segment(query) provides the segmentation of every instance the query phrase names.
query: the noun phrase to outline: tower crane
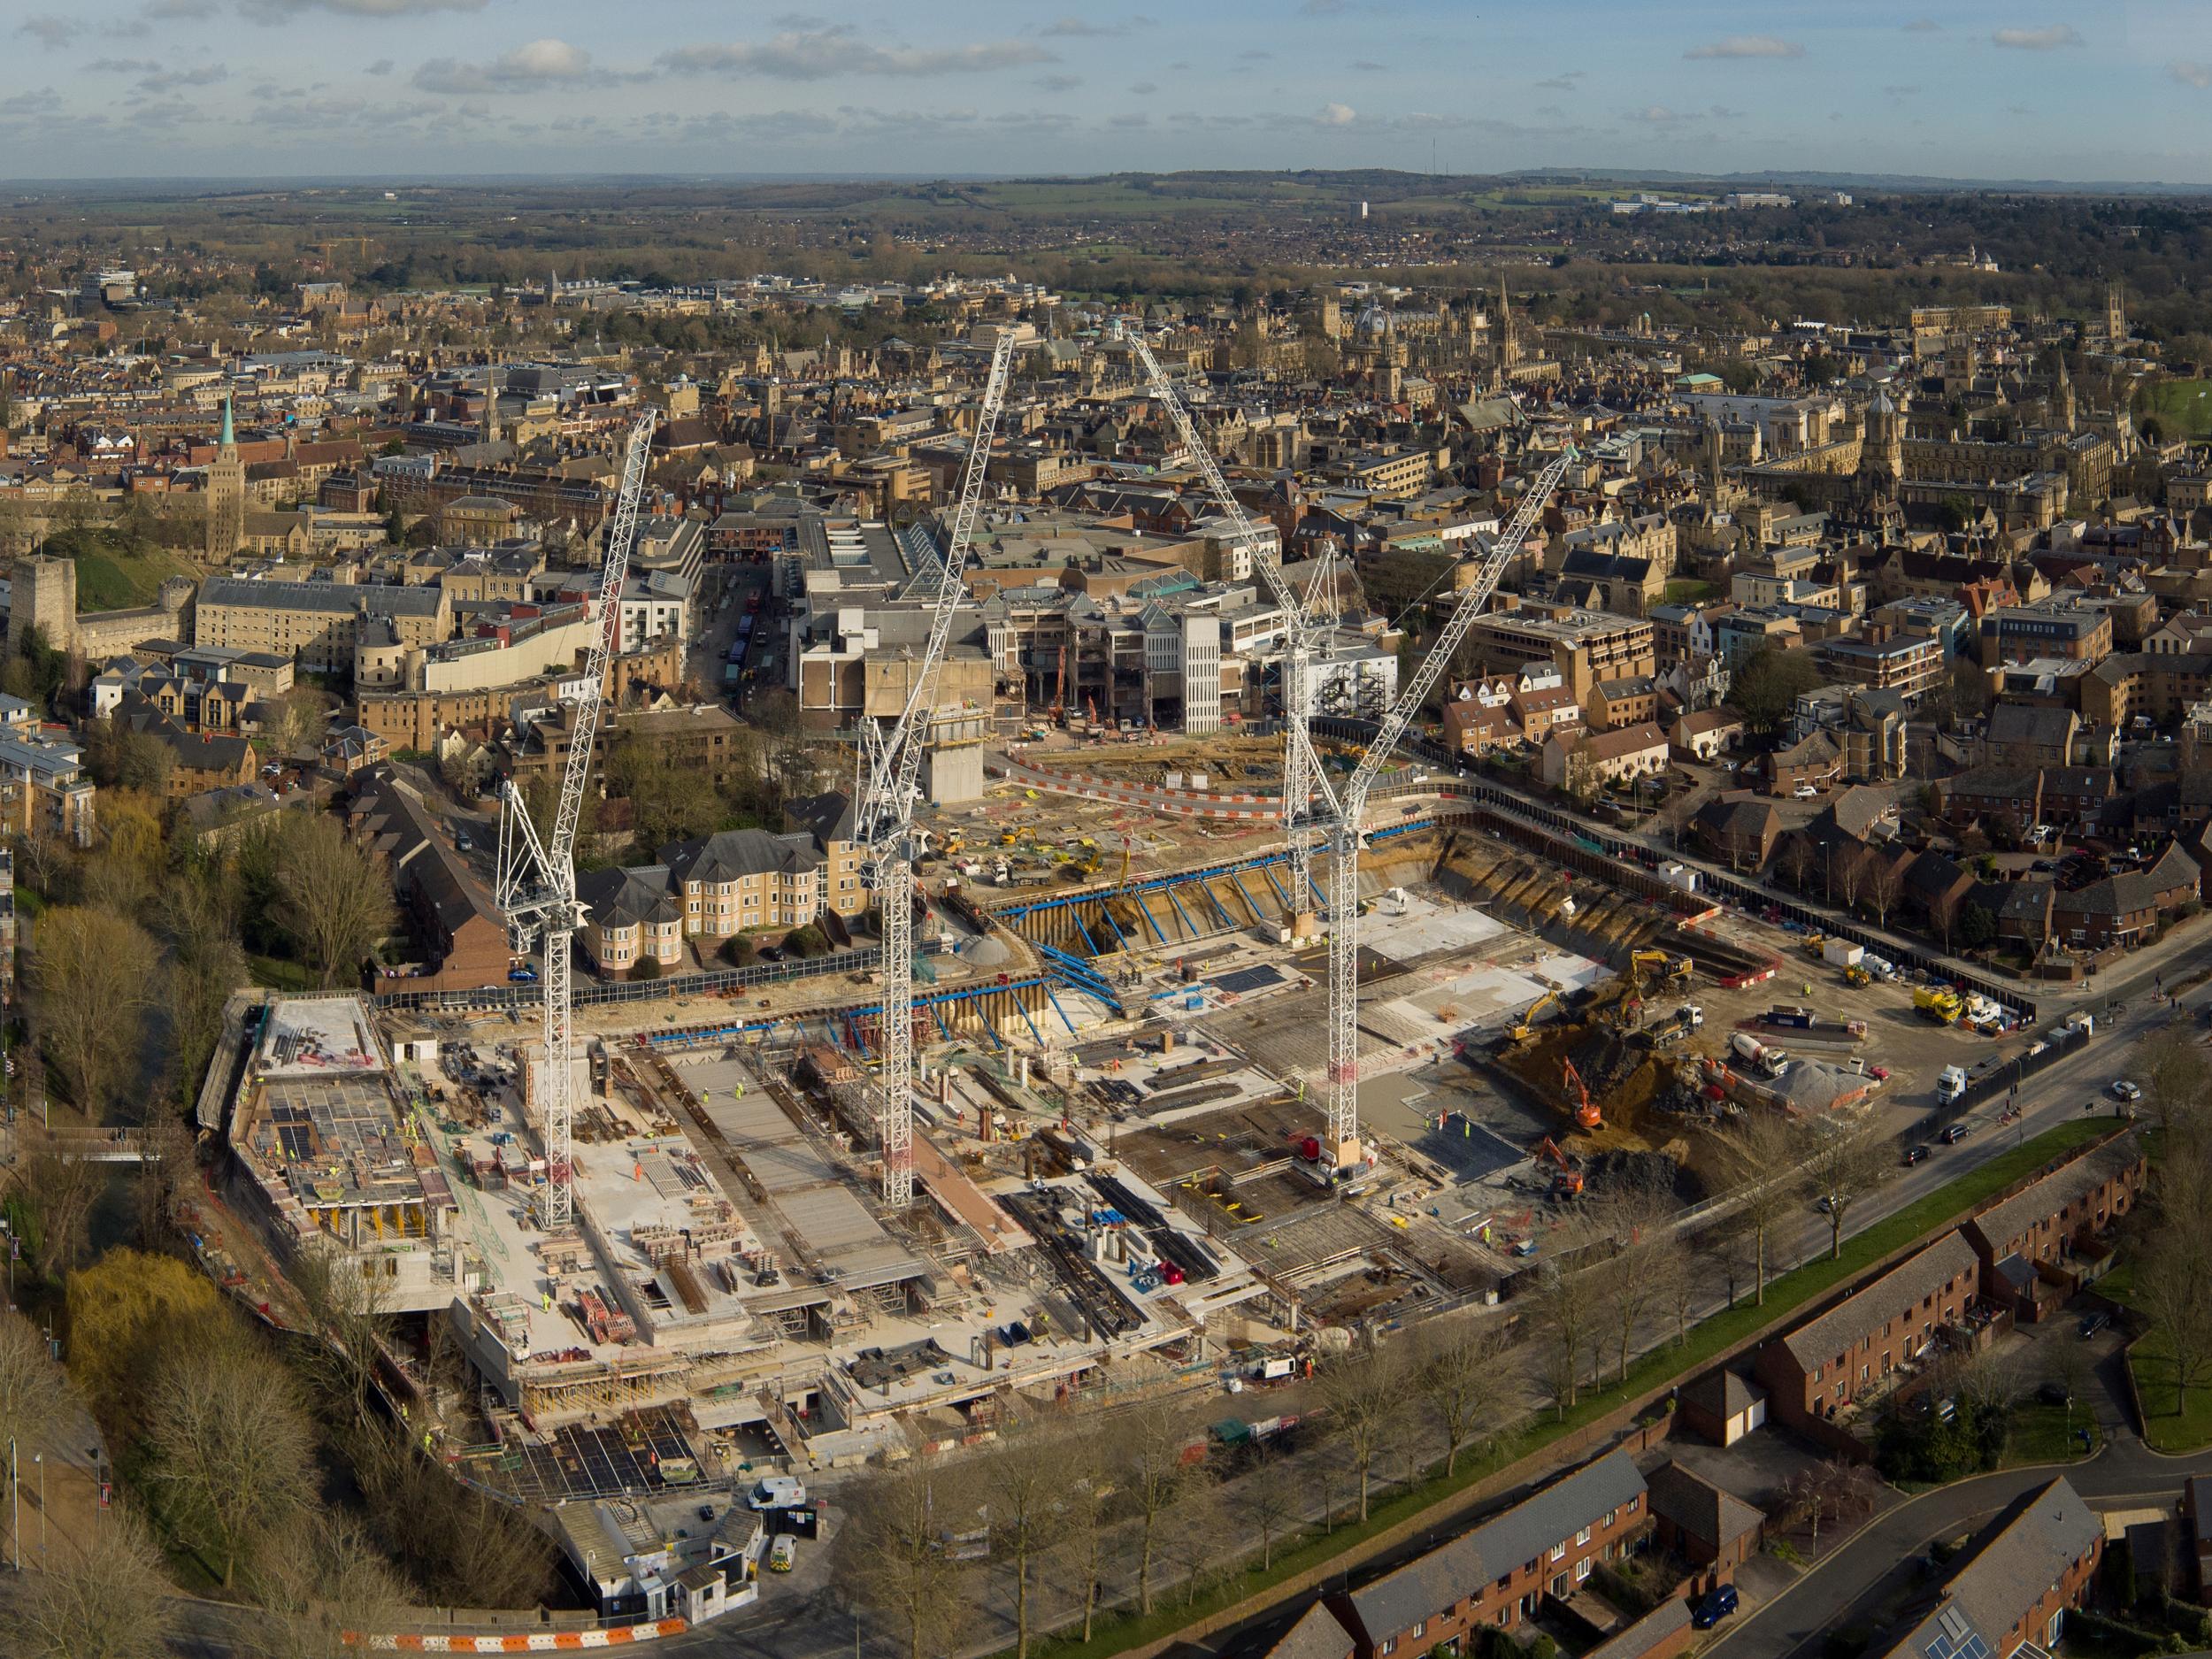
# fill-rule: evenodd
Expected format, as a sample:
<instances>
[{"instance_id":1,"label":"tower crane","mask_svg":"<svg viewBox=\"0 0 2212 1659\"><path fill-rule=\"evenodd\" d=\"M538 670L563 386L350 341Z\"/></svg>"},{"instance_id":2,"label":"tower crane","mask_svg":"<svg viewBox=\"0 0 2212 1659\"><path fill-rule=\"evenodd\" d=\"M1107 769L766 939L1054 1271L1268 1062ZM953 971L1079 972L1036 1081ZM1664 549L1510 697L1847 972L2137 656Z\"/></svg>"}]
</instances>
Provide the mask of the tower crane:
<instances>
[{"instance_id":1,"label":"tower crane","mask_svg":"<svg viewBox=\"0 0 2212 1659\"><path fill-rule=\"evenodd\" d=\"M574 1105L572 942L586 915L577 898L573 849L591 758L600 723L605 680L620 628L620 599L635 534L657 411L648 408L630 430L616 511L609 531L592 634L550 835L541 841L520 793L511 780L505 789L499 830L496 898L517 949L526 950L534 937L542 944L542 1071L537 1091L549 1175L541 1208L548 1229L567 1225L572 1217L572 1126Z\"/></svg>"},{"instance_id":2,"label":"tower crane","mask_svg":"<svg viewBox=\"0 0 2212 1659\"><path fill-rule=\"evenodd\" d=\"M1139 327L1126 327L1117 319L1114 330L1132 348L1152 396L1164 409L1184 448L1190 455L1248 564L1258 571L1286 618L1286 648L1281 683L1286 734L1283 767L1282 807L1294 908L1303 909L1311 888L1310 872L1312 833L1304 824L1303 805L1310 800L1315 752L1309 739L1313 696L1311 672L1320 643L1317 614L1323 581L1329 572L1327 557L1320 561L1306 595L1298 595L1281 574L1279 562L1261 553L1259 533L1230 488L1212 452Z\"/></svg>"},{"instance_id":3,"label":"tower crane","mask_svg":"<svg viewBox=\"0 0 2212 1659\"><path fill-rule=\"evenodd\" d=\"M1475 580L1456 594L1448 618L1340 788L1333 785L1310 753L1306 765L1317 798L1311 810L1324 818L1317 827L1328 847L1329 968L1326 1156L1340 1173L1348 1173L1362 1158L1357 1108L1356 967L1357 939L1356 857L1363 843L1362 818L1376 778L1477 618L1578 454L1571 444L1541 472L1504 529L1484 553ZM1308 733L1293 729L1294 741L1307 741Z\"/></svg>"},{"instance_id":4,"label":"tower crane","mask_svg":"<svg viewBox=\"0 0 2212 1659\"><path fill-rule=\"evenodd\" d=\"M902 1210L912 1200L913 965L912 941L916 845L914 818L920 762L934 708L933 685L950 637L992 443L1010 365L1013 331L1002 328L995 344L976 430L965 460L948 549L936 574L931 629L922 656L913 667L902 710L889 728L865 719L860 726L861 781L853 834L861 852L861 884L876 895L880 918L882 985L878 1116L885 1202Z\"/></svg>"}]
</instances>

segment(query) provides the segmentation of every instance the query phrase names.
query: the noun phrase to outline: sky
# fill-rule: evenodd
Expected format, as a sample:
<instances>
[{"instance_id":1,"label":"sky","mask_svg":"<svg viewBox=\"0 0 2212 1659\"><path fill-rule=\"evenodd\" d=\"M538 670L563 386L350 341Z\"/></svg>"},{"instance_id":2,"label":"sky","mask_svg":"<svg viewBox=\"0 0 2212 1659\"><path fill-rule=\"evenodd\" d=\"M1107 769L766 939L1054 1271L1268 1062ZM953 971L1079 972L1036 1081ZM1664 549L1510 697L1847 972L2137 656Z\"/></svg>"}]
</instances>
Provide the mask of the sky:
<instances>
[{"instance_id":1,"label":"sky","mask_svg":"<svg viewBox=\"0 0 2212 1659\"><path fill-rule=\"evenodd\" d=\"M0 176L14 180L619 173L1014 176L1131 170L1381 167L1480 173L1550 165L1729 173L1763 170L2212 184L2212 0L1777 0L1765 5L1672 0L956 0L849 10L741 0L7 0L0 7Z\"/></svg>"}]
</instances>

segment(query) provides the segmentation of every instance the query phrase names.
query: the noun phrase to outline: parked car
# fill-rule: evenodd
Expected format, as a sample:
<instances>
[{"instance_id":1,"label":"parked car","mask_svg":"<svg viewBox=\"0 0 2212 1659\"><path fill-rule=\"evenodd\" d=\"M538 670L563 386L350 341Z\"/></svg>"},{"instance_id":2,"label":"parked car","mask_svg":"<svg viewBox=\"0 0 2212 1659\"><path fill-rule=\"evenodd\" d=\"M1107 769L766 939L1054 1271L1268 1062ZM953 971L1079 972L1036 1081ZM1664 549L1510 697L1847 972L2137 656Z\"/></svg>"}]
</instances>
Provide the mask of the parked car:
<instances>
[{"instance_id":1,"label":"parked car","mask_svg":"<svg viewBox=\"0 0 2212 1659\"><path fill-rule=\"evenodd\" d=\"M2109 1315L2101 1310L2090 1313L2082 1320L2078 1328L2080 1337L2084 1340L2093 1339L2109 1322Z\"/></svg>"},{"instance_id":2,"label":"parked car","mask_svg":"<svg viewBox=\"0 0 2212 1659\"><path fill-rule=\"evenodd\" d=\"M1818 791L1810 784L1800 784L1793 792L1794 798L1803 800L1816 798Z\"/></svg>"},{"instance_id":3,"label":"parked car","mask_svg":"<svg viewBox=\"0 0 2212 1659\"><path fill-rule=\"evenodd\" d=\"M2123 1079L2115 1080L2109 1087L2109 1092L2116 1100L2131 1102L2139 1100L2141 1096L2141 1088L2131 1081Z\"/></svg>"},{"instance_id":4,"label":"parked car","mask_svg":"<svg viewBox=\"0 0 2212 1659\"><path fill-rule=\"evenodd\" d=\"M1925 1159L1929 1153L1929 1148L1924 1144L1916 1144L1905 1149L1902 1157L1903 1164L1908 1167L1914 1165Z\"/></svg>"},{"instance_id":5,"label":"parked car","mask_svg":"<svg viewBox=\"0 0 2212 1659\"><path fill-rule=\"evenodd\" d=\"M1710 1629L1721 1620L1737 1610L1739 1604L1738 1592L1732 1585L1724 1584L1709 1592L1698 1603L1693 1612L1692 1623L1695 1629Z\"/></svg>"},{"instance_id":6,"label":"parked car","mask_svg":"<svg viewBox=\"0 0 2212 1659\"><path fill-rule=\"evenodd\" d=\"M1940 1138L1946 1145L1954 1145L1965 1139L1970 1132L1969 1125L1962 1124L1954 1124L1947 1126L1942 1131Z\"/></svg>"}]
</instances>

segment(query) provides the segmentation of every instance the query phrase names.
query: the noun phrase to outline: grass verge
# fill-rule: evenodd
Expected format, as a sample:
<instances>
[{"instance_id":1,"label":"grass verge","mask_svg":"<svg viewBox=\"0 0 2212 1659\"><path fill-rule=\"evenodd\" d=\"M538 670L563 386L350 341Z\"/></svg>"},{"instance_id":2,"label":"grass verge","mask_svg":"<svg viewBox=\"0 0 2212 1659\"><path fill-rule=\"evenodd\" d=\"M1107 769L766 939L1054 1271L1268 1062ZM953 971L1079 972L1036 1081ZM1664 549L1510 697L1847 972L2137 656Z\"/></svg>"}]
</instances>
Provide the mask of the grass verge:
<instances>
[{"instance_id":1,"label":"grass verge","mask_svg":"<svg viewBox=\"0 0 2212 1659\"><path fill-rule=\"evenodd\" d=\"M1763 1304L1746 1301L1694 1326L1682 1346L1655 1349L1630 1365L1625 1379L1582 1396L1571 1410L1525 1424L1483 1455L1463 1457L1455 1477L1437 1473L1373 1506L1367 1522L1348 1522L1288 1541L1275 1551L1272 1567L1263 1573L1255 1561L1217 1576L1187 1601L1177 1586L1148 1616L1134 1612L1101 1618L1089 1642L1046 1637L1033 1640L1033 1650L1051 1659L1102 1659L1153 1641L1319 1565L1603 1417L1678 1375L1695 1372L1779 1317L1812 1302L2051 1160L2109 1130L2113 1120L2100 1117L2069 1121L2008 1150L1844 1241L1839 1257L1811 1261L1770 1281Z\"/></svg>"},{"instance_id":2,"label":"grass verge","mask_svg":"<svg viewBox=\"0 0 2212 1659\"><path fill-rule=\"evenodd\" d=\"M2088 1408L2078 1400L2069 1416L2068 1408L2035 1400L2014 1406L2008 1415L2006 1443L1998 1467L2013 1467L2077 1461L2093 1455L2101 1443L2101 1436ZM2084 1430L2089 1437L2085 1447L2079 1437Z\"/></svg>"}]
</instances>

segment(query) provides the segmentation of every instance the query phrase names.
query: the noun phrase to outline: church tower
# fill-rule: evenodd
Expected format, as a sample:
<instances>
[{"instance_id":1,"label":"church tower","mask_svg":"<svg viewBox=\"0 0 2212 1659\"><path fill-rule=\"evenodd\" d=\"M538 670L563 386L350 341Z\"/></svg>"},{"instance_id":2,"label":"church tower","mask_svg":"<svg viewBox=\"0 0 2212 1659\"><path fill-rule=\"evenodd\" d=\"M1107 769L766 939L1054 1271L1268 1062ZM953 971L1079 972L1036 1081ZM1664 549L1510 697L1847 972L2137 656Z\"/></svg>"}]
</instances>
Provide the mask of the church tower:
<instances>
[{"instance_id":1,"label":"church tower","mask_svg":"<svg viewBox=\"0 0 2212 1659\"><path fill-rule=\"evenodd\" d=\"M2105 298L2105 333L2108 345L2116 349L2124 342L2128 336L2128 327L2121 285L2116 281L2108 285Z\"/></svg>"},{"instance_id":2,"label":"church tower","mask_svg":"<svg viewBox=\"0 0 2212 1659\"><path fill-rule=\"evenodd\" d=\"M1860 472L1883 495L1893 496L1903 476L1902 434L1903 422L1896 406L1886 390L1878 390L1866 413L1861 454Z\"/></svg>"},{"instance_id":3,"label":"church tower","mask_svg":"<svg viewBox=\"0 0 2212 1659\"><path fill-rule=\"evenodd\" d=\"M483 442L488 445L498 442L500 435L498 403L501 390L499 382L501 365L495 362L487 371L487 385L483 426Z\"/></svg>"},{"instance_id":4,"label":"church tower","mask_svg":"<svg viewBox=\"0 0 2212 1659\"><path fill-rule=\"evenodd\" d=\"M246 467L237 450L231 400L227 396L219 440L218 455L206 469L204 548L209 563L226 564L242 544L246 488Z\"/></svg>"},{"instance_id":5,"label":"church tower","mask_svg":"<svg viewBox=\"0 0 2212 1659\"><path fill-rule=\"evenodd\" d=\"M1517 357L1505 278L1501 275L1499 286L1498 337L1499 360L1502 373L1508 374L1516 366Z\"/></svg>"}]
</instances>

